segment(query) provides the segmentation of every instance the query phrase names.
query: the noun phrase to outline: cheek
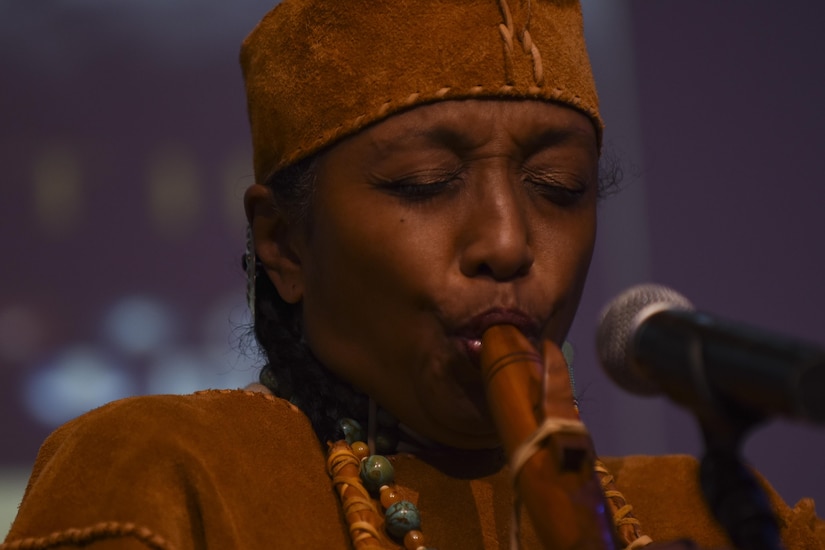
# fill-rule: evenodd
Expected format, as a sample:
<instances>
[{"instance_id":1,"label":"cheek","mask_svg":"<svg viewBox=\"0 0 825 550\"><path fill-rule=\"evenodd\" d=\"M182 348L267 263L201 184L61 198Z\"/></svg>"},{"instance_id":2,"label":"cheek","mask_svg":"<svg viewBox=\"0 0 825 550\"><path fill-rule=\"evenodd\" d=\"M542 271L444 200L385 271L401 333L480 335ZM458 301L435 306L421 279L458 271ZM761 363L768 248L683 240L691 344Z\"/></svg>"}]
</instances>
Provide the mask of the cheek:
<instances>
[{"instance_id":1,"label":"cheek","mask_svg":"<svg viewBox=\"0 0 825 550\"><path fill-rule=\"evenodd\" d=\"M596 212L594 207L587 216L583 218L579 232L576 248L576 264L578 268L578 272L577 277L580 281L581 286L583 287L595 247L597 224Z\"/></svg>"},{"instance_id":2,"label":"cheek","mask_svg":"<svg viewBox=\"0 0 825 550\"><path fill-rule=\"evenodd\" d=\"M537 254L556 264L560 275L567 275L577 278L581 275L581 269L587 270L594 249L596 233L596 212L595 205L588 203L573 211L559 213L541 218L542 225L536 229L535 249Z\"/></svg>"},{"instance_id":3,"label":"cheek","mask_svg":"<svg viewBox=\"0 0 825 550\"><path fill-rule=\"evenodd\" d=\"M425 239L409 230L406 222L395 220L377 220L374 215L370 223L363 223L332 220L319 236L310 254L310 262L307 266L310 298L313 291L320 290L328 294L327 299L339 299L348 298L354 301L365 300L367 296L403 300L405 295L416 292L416 287L424 284L424 279L431 270L434 250ZM347 291L356 293L350 296L341 296Z\"/></svg>"},{"instance_id":4,"label":"cheek","mask_svg":"<svg viewBox=\"0 0 825 550\"><path fill-rule=\"evenodd\" d=\"M426 299L434 287L438 287L454 256L452 241L454 214L445 208L436 209L432 208L418 210L400 205L396 199L369 191L353 193L345 197L333 196L326 208L321 203L317 238L309 255L316 265L313 271L318 285L355 289L367 295L393 301L418 300Z\"/></svg>"},{"instance_id":5,"label":"cheek","mask_svg":"<svg viewBox=\"0 0 825 550\"><path fill-rule=\"evenodd\" d=\"M590 214L583 218L577 233L577 237L572 247L574 253L571 258L569 272L572 279L569 284L572 288L570 302L567 308L569 312L567 321L568 329L575 315L583 292L590 266L595 245L596 231L595 207Z\"/></svg>"},{"instance_id":6,"label":"cheek","mask_svg":"<svg viewBox=\"0 0 825 550\"><path fill-rule=\"evenodd\" d=\"M322 362L340 375L364 389L378 381L378 369L386 369L386 365L398 363L398 354L410 355L419 345L415 337L421 330L422 313L430 309L431 293L427 290L436 285L435 246L423 235L412 231L411 224L400 216L388 215L388 208L378 209L344 209L323 213L308 247L304 269L306 283L303 308L305 332L312 349Z\"/></svg>"},{"instance_id":7,"label":"cheek","mask_svg":"<svg viewBox=\"0 0 825 550\"><path fill-rule=\"evenodd\" d=\"M546 335L555 341L560 342L564 339L575 316L585 284L595 244L596 230L596 222L595 209L589 209L562 223L553 224L553 229L544 231L536 243L537 256L535 267L541 293L548 296L548 300L553 303L557 322L553 324L552 334Z\"/></svg>"},{"instance_id":8,"label":"cheek","mask_svg":"<svg viewBox=\"0 0 825 550\"><path fill-rule=\"evenodd\" d=\"M571 280L567 283L577 289L576 296L576 303L583 288L594 250L596 233L596 218L595 207L590 207L569 223L565 232L564 247L566 251L565 255L566 259L563 271Z\"/></svg>"}]
</instances>

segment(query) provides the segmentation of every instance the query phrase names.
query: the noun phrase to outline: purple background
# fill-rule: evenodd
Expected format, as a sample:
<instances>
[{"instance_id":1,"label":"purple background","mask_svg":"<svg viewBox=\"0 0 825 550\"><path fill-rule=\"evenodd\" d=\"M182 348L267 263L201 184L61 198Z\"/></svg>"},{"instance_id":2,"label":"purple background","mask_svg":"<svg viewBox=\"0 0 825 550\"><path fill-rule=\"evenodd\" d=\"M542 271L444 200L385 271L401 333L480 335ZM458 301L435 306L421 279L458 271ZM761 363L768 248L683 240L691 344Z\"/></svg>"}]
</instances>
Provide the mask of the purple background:
<instances>
[{"instance_id":1,"label":"purple background","mask_svg":"<svg viewBox=\"0 0 825 550\"><path fill-rule=\"evenodd\" d=\"M639 135L641 147L630 151L626 192L604 204L601 241L572 340L580 346L579 387L585 387L586 417L602 453L664 452L700 453L700 439L692 417L657 399L634 399L614 391L594 367L590 345L593 321L605 300L629 284L646 280L667 284L687 296L698 308L823 344L825 335L822 237L825 233L821 164L824 142L825 113L820 100L825 82L825 36L818 30L825 8L814 2L686 2L652 0L627 3L635 66L635 85L616 86L620 92L635 89L635 97L615 104L603 81L617 82L609 51L603 59L592 52L608 125L608 138L620 152ZM751 435L744 452L790 503L806 495L825 503L825 430L777 421ZM610 136L611 117L625 123L635 107L639 118L614 130L625 142ZM618 245L622 258L606 247ZM600 38L591 31L591 48Z\"/></svg>"},{"instance_id":2,"label":"purple background","mask_svg":"<svg viewBox=\"0 0 825 550\"><path fill-rule=\"evenodd\" d=\"M245 237L240 196L252 179L245 107L237 56L239 41L269 7L270 1L121 3L91 0L35 3L18 0L0 4L0 228L0 468L28 467L52 426L31 412L38 373L48 372L63 353L80 345L98 350L125 373L124 393L146 393L163 353L207 362L216 373L201 383L230 386L254 377L255 355L243 345L243 276L239 265ZM577 375L585 416L602 454L702 452L693 419L661 398L638 399L615 389L596 366L591 343L598 309L620 290L639 281L656 281L676 288L704 310L825 344L822 236L825 232L821 183L825 112L820 105L825 79L825 37L820 28L825 9L819 2L752 2L738 1L592 0L585 3L588 38L607 123L607 147L624 159L626 191L603 204L600 241L580 314L570 338L577 350ZM776 421L749 438L745 453L790 503L809 495L825 503L825 430ZM107 335L107 315L123 296L147 296L167 309L171 326L156 349L125 353ZM152 188L159 172L191 183L153 208ZM55 173L70 183L56 203L37 198ZM163 204L187 213L176 224L163 217Z\"/></svg>"}]
</instances>

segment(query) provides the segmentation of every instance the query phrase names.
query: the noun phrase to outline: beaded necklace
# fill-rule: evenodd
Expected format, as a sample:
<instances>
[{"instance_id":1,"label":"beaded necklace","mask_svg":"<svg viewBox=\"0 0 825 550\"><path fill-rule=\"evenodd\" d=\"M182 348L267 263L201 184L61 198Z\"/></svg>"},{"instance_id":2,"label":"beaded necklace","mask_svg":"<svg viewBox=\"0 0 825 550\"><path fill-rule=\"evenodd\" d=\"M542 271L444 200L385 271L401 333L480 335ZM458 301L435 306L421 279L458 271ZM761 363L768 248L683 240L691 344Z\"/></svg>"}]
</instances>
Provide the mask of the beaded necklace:
<instances>
[{"instance_id":1,"label":"beaded necklace","mask_svg":"<svg viewBox=\"0 0 825 550\"><path fill-rule=\"evenodd\" d=\"M382 452L391 453L395 449L387 444L398 441L397 436L390 435L391 430L380 430L377 438L375 434L365 438L360 423L351 419L345 419L339 422L346 438L329 444L327 459L327 469L341 501L353 545L356 550L375 548L390 548L397 544L402 544L405 550L435 550L427 546L421 527L420 513L413 503L403 498L394 481L394 469L390 461L382 455L371 453L370 447L363 439L372 440L374 449L376 439L381 442ZM605 496L619 542L625 550L634 550L652 543L651 538L643 534L638 520L632 515L632 507L617 489L612 476L602 462L597 460L595 470ZM380 503L382 514L373 499Z\"/></svg>"},{"instance_id":2,"label":"beaded necklace","mask_svg":"<svg viewBox=\"0 0 825 550\"><path fill-rule=\"evenodd\" d=\"M424 534L420 531L421 524L420 513L413 503L403 498L394 482L394 468L387 458L378 454L371 454L369 445L363 441L363 431L357 421L345 418L340 423L346 439L330 444L327 459L327 470L340 497L354 547L358 550L370 548L386 548L391 541L401 542L406 550L436 550L425 546ZM384 512L383 519L371 497L377 497ZM379 527L384 524L385 534Z\"/></svg>"},{"instance_id":3,"label":"beaded necklace","mask_svg":"<svg viewBox=\"0 0 825 550\"><path fill-rule=\"evenodd\" d=\"M329 444L326 469L341 500L351 539L356 550L393 547L394 543L402 543L405 550L435 550L426 546L421 527L420 513L413 503L404 499L394 483L394 468L387 458L378 453L394 453L399 441L399 426L397 421L385 412L378 409L374 400L369 399L368 433L366 438L360 423L352 419L343 419L338 422L346 438ZM635 550L653 543L651 538L643 534L638 520L632 514L633 508L616 488L612 476L601 461L596 460L594 468L612 518L617 540L625 550ZM568 368L570 381L573 391L573 406L578 417L579 412L572 372L572 347L566 342L562 349ZM511 531L518 533L518 508L514 508ZM519 544L517 534L511 541L511 550L518 550ZM384 512L383 518L372 498L377 500Z\"/></svg>"}]
</instances>

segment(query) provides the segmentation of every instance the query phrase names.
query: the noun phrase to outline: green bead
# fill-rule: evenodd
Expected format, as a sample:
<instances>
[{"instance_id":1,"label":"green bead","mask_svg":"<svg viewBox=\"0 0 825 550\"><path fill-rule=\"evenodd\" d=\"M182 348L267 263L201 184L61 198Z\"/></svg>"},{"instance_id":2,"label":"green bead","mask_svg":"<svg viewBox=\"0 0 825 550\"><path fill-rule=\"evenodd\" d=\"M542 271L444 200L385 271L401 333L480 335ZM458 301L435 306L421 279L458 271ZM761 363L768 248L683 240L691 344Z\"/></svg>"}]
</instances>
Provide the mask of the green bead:
<instances>
[{"instance_id":1,"label":"green bead","mask_svg":"<svg viewBox=\"0 0 825 550\"><path fill-rule=\"evenodd\" d=\"M420 516L419 512L415 505L408 501L400 501L390 506L386 511L385 516L386 528L389 534L398 539L403 538L406 533L411 530L419 530L421 525Z\"/></svg>"},{"instance_id":2,"label":"green bead","mask_svg":"<svg viewBox=\"0 0 825 550\"><path fill-rule=\"evenodd\" d=\"M284 390L278 382L278 380L272 370L267 368L262 370L260 376L260 383L274 391L275 394L288 400L288 395L284 395Z\"/></svg>"},{"instance_id":3,"label":"green bead","mask_svg":"<svg viewBox=\"0 0 825 550\"><path fill-rule=\"evenodd\" d=\"M376 452L380 454L390 454L395 452L397 448L399 440L398 435L398 431L395 429L379 429L376 434L375 442Z\"/></svg>"},{"instance_id":4,"label":"green bead","mask_svg":"<svg viewBox=\"0 0 825 550\"><path fill-rule=\"evenodd\" d=\"M396 418L383 409L379 408L377 414L377 418L378 426L386 428L393 428L398 426L399 422Z\"/></svg>"},{"instance_id":5,"label":"green bead","mask_svg":"<svg viewBox=\"0 0 825 550\"><path fill-rule=\"evenodd\" d=\"M361 466L360 475L365 486L370 492L374 493L378 492L381 486L392 484L394 480L394 469L389 460L383 456L379 455L373 455L361 461Z\"/></svg>"},{"instance_id":6,"label":"green bead","mask_svg":"<svg viewBox=\"0 0 825 550\"><path fill-rule=\"evenodd\" d=\"M360 423L353 419L349 418L344 418L339 421L339 425L343 431L345 439L349 445L356 441L366 441Z\"/></svg>"}]
</instances>

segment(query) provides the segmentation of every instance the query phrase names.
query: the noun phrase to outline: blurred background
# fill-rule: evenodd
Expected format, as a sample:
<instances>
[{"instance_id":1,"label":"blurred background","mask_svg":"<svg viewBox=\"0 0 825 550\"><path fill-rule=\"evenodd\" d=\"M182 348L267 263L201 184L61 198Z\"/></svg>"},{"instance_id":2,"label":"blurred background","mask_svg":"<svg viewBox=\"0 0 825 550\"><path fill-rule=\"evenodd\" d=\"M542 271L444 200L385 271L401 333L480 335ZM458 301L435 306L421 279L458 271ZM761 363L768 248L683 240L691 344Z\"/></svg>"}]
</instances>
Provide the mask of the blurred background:
<instances>
[{"instance_id":1,"label":"blurred background","mask_svg":"<svg viewBox=\"0 0 825 550\"><path fill-rule=\"evenodd\" d=\"M0 379L0 539L7 532L41 441L58 425L105 402L132 395L242 386L254 380L261 359L249 338L241 261L245 228L240 197L253 178L243 88L237 60L240 41L274 2L270 0L51 0L0 0ZM585 26L607 125L606 150L623 161L625 190L602 204L599 243L579 316L571 336L584 415L602 455L675 452L702 455L701 441L692 416L661 398L637 398L615 388L596 364L592 341L599 310L617 293L636 282L656 281L674 287L701 309L825 345L824 198L821 158L825 152L825 110L819 105L825 88L825 3L810 1L584 0ZM775 420L749 437L744 453L791 504L809 495L825 505L825 429Z\"/></svg>"}]
</instances>

